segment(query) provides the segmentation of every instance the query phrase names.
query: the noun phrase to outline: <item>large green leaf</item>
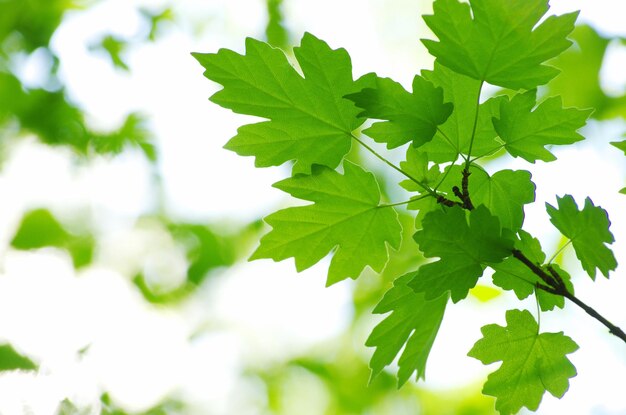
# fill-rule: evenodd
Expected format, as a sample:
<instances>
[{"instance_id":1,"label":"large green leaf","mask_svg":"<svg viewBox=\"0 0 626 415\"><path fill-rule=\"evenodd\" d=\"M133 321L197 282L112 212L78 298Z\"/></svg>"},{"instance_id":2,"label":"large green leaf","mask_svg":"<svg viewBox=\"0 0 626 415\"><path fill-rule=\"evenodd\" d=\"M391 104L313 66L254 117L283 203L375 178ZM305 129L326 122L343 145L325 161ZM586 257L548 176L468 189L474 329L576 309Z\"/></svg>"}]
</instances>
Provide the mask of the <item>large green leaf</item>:
<instances>
[{"instance_id":1,"label":"large green leaf","mask_svg":"<svg viewBox=\"0 0 626 415\"><path fill-rule=\"evenodd\" d=\"M423 294L415 292L406 284L413 278L413 274L407 274L394 281L394 285L385 295L372 312L376 314L391 313L376 326L366 341L366 346L377 347L370 361L373 377L380 373L385 366L391 364L404 345L404 348L398 362L398 386L403 385L415 371L417 378L425 379L425 370L427 359L442 321L448 299L447 295L428 301Z\"/></svg>"},{"instance_id":2,"label":"large green leaf","mask_svg":"<svg viewBox=\"0 0 626 415\"><path fill-rule=\"evenodd\" d=\"M617 267L617 261L612 251L606 245L614 242L614 238L609 229L610 223L607 212L599 206L595 206L590 198L586 198L584 207L580 212L574 198L570 195L557 198L558 209L551 205L546 203L546 208L553 224L562 234L571 240L577 256L581 263L584 270L595 280L596 268L607 278L609 272Z\"/></svg>"},{"instance_id":3,"label":"large green leaf","mask_svg":"<svg viewBox=\"0 0 626 415\"><path fill-rule=\"evenodd\" d=\"M323 166L313 166L312 175L297 175L277 183L274 186L298 198L315 202L311 205L294 207L281 210L268 216L265 220L273 229L261 239L260 247L253 253L251 259L269 258L279 261L290 257L294 257L297 270L301 271L315 264L334 249L326 283L330 285L347 278L357 278L367 265L379 273L387 262L387 244L396 249L400 246L402 230L395 211L390 207L379 207L380 191L374 175L351 163L345 161L343 175Z\"/></svg>"},{"instance_id":4,"label":"large green leaf","mask_svg":"<svg viewBox=\"0 0 626 415\"><path fill-rule=\"evenodd\" d=\"M417 232L414 237L426 257L440 257L438 261L426 264L420 267L409 284L416 292L423 292L427 300L437 298L450 290L452 300L456 303L466 297L470 289L474 287L478 279L483 274L483 264L489 262L498 263L511 254L514 242L507 236L503 236L498 219L490 213L486 207L480 206L469 213L469 224L465 210L456 206L442 210L430 212L422 222L423 229Z\"/></svg>"},{"instance_id":5,"label":"large green leaf","mask_svg":"<svg viewBox=\"0 0 626 415\"><path fill-rule=\"evenodd\" d=\"M212 101L235 112L266 118L270 121L246 125L238 129L238 134L227 143L226 148L246 156L255 156L257 167L276 166L290 160L296 160L295 172L310 173L313 163L336 168L351 146L351 132L364 121L356 115L361 111L343 96L356 92L369 85L366 81L353 82L350 56L344 49L333 50L323 41L306 32L300 46L293 50L302 70L304 78L293 68L282 51L260 41L250 38L246 39L246 55L241 55L223 48L214 54L192 54L205 69L204 75L225 87L210 97Z\"/></svg>"},{"instance_id":6,"label":"large green leaf","mask_svg":"<svg viewBox=\"0 0 626 415\"><path fill-rule=\"evenodd\" d=\"M510 101L506 100L502 102L499 117L493 119L494 126L500 137L505 143L506 150L515 157L521 157L533 164L536 160L551 161L556 160L555 156L544 147L548 145L561 145L572 144L585 138L576 131L584 126L592 110L581 110L574 108L563 108L560 97L549 98L536 106L536 91L532 90L525 93L515 95Z\"/></svg>"},{"instance_id":7,"label":"large green leaf","mask_svg":"<svg viewBox=\"0 0 626 415\"><path fill-rule=\"evenodd\" d=\"M434 15L423 16L425 21L440 41L423 40L424 44L432 55L442 64L460 73L481 81L512 89L530 89L547 82L558 74L558 70L543 63L569 47L572 43L565 38L573 29L578 13L571 13L560 16L550 16L538 24L548 9L548 0L471 0L469 5L456 0L436 0L433 6Z\"/></svg>"},{"instance_id":8,"label":"large green leaf","mask_svg":"<svg viewBox=\"0 0 626 415\"><path fill-rule=\"evenodd\" d=\"M452 104L444 103L443 90L435 87L432 83L419 76L415 76L412 84L413 92L409 93L398 83L388 78L377 78L374 87L367 88L357 93L345 96L364 111L358 115L387 121L375 123L363 132L378 142L387 143L387 148L394 148L411 141L414 147L418 147L431 140L437 130L437 126L445 122L452 111Z\"/></svg>"},{"instance_id":9,"label":"large green leaf","mask_svg":"<svg viewBox=\"0 0 626 415\"><path fill-rule=\"evenodd\" d=\"M483 336L467 354L486 364L502 361L500 368L489 375L483 389L484 394L496 397L496 409L503 415L515 414L523 407L533 410L537 410L545 390L558 398L562 397L569 387L569 379L577 374L575 368L565 355L578 350L577 344L562 333L539 333L539 327L532 315L526 310L509 310L506 314L507 327L494 324L486 325L481 329Z\"/></svg>"}]
</instances>

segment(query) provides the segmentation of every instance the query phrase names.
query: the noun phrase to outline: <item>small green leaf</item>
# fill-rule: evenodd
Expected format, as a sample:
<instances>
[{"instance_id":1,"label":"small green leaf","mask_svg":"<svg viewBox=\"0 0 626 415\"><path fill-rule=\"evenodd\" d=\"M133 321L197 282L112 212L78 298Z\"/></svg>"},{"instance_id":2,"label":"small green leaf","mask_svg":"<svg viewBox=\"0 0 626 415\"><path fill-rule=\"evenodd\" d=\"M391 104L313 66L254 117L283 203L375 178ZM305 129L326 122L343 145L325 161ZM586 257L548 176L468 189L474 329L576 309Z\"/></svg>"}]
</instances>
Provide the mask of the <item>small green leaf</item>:
<instances>
[{"instance_id":1,"label":"small green leaf","mask_svg":"<svg viewBox=\"0 0 626 415\"><path fill-rule=\"evenodd\" d=\"M516 414L523 406L533 411L537 409L546 390L557 398L561 398L569 387L569 378L576 376L576 369L566 356L578 349L577 343L562 333L539 333L539 326L528 310L508 310L506 314L507 327L494 324L484 326L481 330L483 338L478 341L467 355L487 364L503 361L501 367L489 375L483 389L484 394L496 397L496 409L503 415Z\"/></svg>"},{"instance_id":2,"label":"small green leaf","mask_svg":"<svg viewBox=\"0 0 626 415\"><path fill-rule=\"evenodd\" d=\"M440 41L422 40L428 50L439 62L455 71L473 78L510 89L530 89L547 82L558 74L558 70L544 63L569 47L572 43L565 38L573 29L578 13L571 13L558 16L550 16L538 25L540 20L548 10L548 0L471 0L469 5L456 0L436 0L433 6L434 14L422 17Z\"/></svg>"},{"instance_id":3,"label":"small green leaf","mask_svg":"<svg viewBox=\"0 0 626 415\"><path fill-rule=\"evenodd\" d=\"M358 115L387 121L375 123L370 127L362 131L377 142L386 143L388 148L395 148L411 141L414 147L418 147L431 140L440 124L444 123L452 111L452 104L444 103L443 90L435 87L432 83L421 77L416 75L413 81L413 92L409 93L398 83L388 78L377 78L374 87L367 88L357 93L345 96L354 102L356 106L364 110Z\"/></svg>"},{"instance_id":4,"label":"small green leaf","mask_svg":"<svg viewBox=\"0 0 626 415\"><path fill-rule=\"evenodd\" d=\"M18 353L10 344L0 345L0 372L5 371L22 369L20 370L37 370L38 366L32 361L28 358Z\"/></svg>"},{"instance_id":5,"label":"small green leaf","mask_svg":"<svg viewBox=\"0 0 626 415\"><path fill-rule=\"evenodd\" d=\"M379 273L387 262L387 244L396 249L400 246L402 229L394 209L389 207L379 207L380 191L374 175L347 161L344 164L344 175L322 166L314 166L312 175L300 175L278 182L274 186L298 198L315 202L311 205L287 208L270 215L264 219L273 229L261 239L260 245L250 259L270 258L279 261L294 256L297 271L301 271L315 264L334 249L326 284L330 285L347 278L357 278L367 265Z\"/></svg>"},{"instance_id":6,"label":"small green leaf","mask_svg":"<svg viewBox=\"0 0 626 415\"><path fill-rule=\"evenodd\" d=\"M494 216L498 217L502 228L510 229L514 232L521 228L524 220L524 205L535 201L535 186L531 179L531 173L525 170L501 170L490 176L480 167L470 169L471 174L469 178L469 191L474 205L484 204ZM455 176L460 178L462 173L458 172Z\"/></svg>"},{"instance_id":7,"label":"small green leaf","mask_svg":"<svg viewBox=\"0 0 626 415\"><path fill-rule=\"evenodd\" d=\"M192 54L205 69L205 77L223 85L223 89L212 96L210 101L236 112L266 118L270 121L246 125L240 128L237 135L224 147L244 156L254 156L257 167L276 166L295 159L294 172L310 173L312 164L318 164L333 168L337 167L351 146L351 132L364 122L357 115L360 111L354 104L342 97L360 90L369 85L368 77L359 82L353 82L351 60L345 49L332 49L323 41L306 32L299 47L294 48L294 53L304 74L304 78L293 68L282 51L260 41L250 38L246 39L246 55L241 55L223 48L214 54Z\"/></svg>"},{"instance_id":8,"label":"small green leaf","mask_svg":"<svg viewBox=\"0 0 626 415\"><path fill-rule=\"evenodd\" d=\"M415 371L417 379L424 379L427 359L442 321L448 298L447 294L429 301L425 299L423 294L415 292L406 285L414 277L412 272L396 279L392 288L386 292L383 298L373 311L374 314L380 314L391 313L375 327L366 342L366 346L377 347L369 363L372 370L372 378L379 374L385 366L391 364L404 345L404 348L398 362L398 387L402 386L411 376Z\"/></svg>"},{"instance_id":9,"label":"small green leaf","mask_svg":"<svg viewBox=\"0 0 626 415\"><path fill-rule=\"evenodd\" d=\"M613 253L606 245L614 242L614 238L609 229L610 223L607 212L599 206L595 206L590 198L586 198L584 207L580 212L574 198L569 194L561 198L557 197L558 209L546 203L546 208L553 224L562 234L571 240L577 256L581 263L584 270L595 280L596 268L607 278L610 271L617 267L617 262Z\"/></svg>"},{"instance_id":10,"label":"small green leaf","mask_svg":"<svg viewBox=\"0 0 626 415\"><path fill-rule=\"evenodd\" d=\"M453 303L458 302L467 296L469 290L475 286L478 279L483 274L483 264L489 262L499 262L512 253L513 241L507 237L503 236L498 219L490 213L486 207L480 206L469 213L469 225L463 208L456 206L448 209L430 212L423 221L423 229L417 232L414 237L425 257L440 257L438 261L422 265L415 274L415 278L408 285L417 292L424 292L426 300L435 299L450 290Z\"/></svg>"},{"instance_id":11,"label":"small green leaf","mask_svg":"<svg viewBox=\"0 0 626 415\"><path fill-rule=\"evenodd\" d=\"M510 101L506 100L502 102L499 117L493 119L494 126L500 137L505 143L506 150L514 157L521 157L533 164L536 160L549 161L557 160L555 156L544 147L548 145L564 145L571 144L584 139L576 130L584 126L592 110L581 110L574 108L563 108L560 97L551 97L536 106L536 90L531 90L521 94L515 95Z\"/></svg>"}]
</instances>

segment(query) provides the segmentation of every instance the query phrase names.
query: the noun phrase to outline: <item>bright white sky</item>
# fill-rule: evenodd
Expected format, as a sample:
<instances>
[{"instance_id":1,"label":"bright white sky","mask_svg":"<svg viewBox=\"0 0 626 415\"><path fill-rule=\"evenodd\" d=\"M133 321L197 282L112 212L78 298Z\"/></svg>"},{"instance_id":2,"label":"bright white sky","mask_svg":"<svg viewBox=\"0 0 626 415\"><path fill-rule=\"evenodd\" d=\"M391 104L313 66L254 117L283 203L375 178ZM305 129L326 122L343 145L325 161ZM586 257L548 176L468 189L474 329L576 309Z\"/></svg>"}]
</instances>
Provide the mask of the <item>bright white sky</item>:
<instances>
[{"instance_id":1,"label":"bright white sky","mask_svg":"<svg viewBox=\"0 0 626 415\"><path fill-rule=\"evenodd\" d=\"M238 265L179 310L161 310L145 306L124 277L147 261L154 264L154 276L164 284L175 284L185 274L185 260L165 231L153 222L131 230L133 219L150 209L154 202L149 167L137 153L99 161L92 166L73 166L67 154L30 143L17 148L0 176L0 194L8 195L0 208L0 239L5 245L24 208L49 205L68 216L89 211L96 216L104 239L96 265L76 278L68 258L54 249L36 253L6 252L0 277L0 336L42 363L40 375L8 374L0 375L0 413L20 414L27 403L33 414L51 414L64 396L86 404L98 398L101 386L129 410L147 408L175 390L197 405L198 413L227 414L254 414L254 404L263 400L258 388L245 382L238 373L246 362L269 362L340 333L349 318L349 282L324 289L325 263L296 276L291 261L277 264L267 261ZM245 36L262 36L265 20L263 0L176 1L175 8L185 18L156 43L129 51L130 75L114 70L107 60L87 51L87 45L106 32L131 37L141 29L135 7L140 4L156 7L155 2L111 0L69 16L55 37L52 45L62 60L61 72L68 83L71 96L85 107L93 124L106 127L119 123L127 112L139 110L149 116L160 146L167 205L173 215L188 219L246 221L268 213L287 200L269 185L287 174L283 168L256 170L250 158L242 158L220 148L247 119L213 105L206 100L219 87L203 79L200 67L190 55L190 51L215 51L222 46L242 51ZM285 0L287 22L296 39L306 30L351 53L356 74L374 71L406 83L430 62L418 39L429 35L418 16L429 11L429 2L369 0ZM544 200L554 204L554 194L572 193L580 204L587 195L610 212L618 242L614 246L618 258L626 258L626 246L619 236L626 235L625 197L617 194L626 178L623 155L608 145L625 126L618 123L606 126L591 126L584 131L592 139L575 147L557 150L558 162L531 166L518 160L506 166L532 170L538 188L537 203L528 210L527 226L549 247L556 239L543 209ZM567 332L582 348L571 357L580 372L563 401L545 396L539 414L569 413L625 414L623 391L626 380L626 355L623 344L611 338L599 324L575 308L567 307L566 312L542 316L542 329ZM487 373L478 361L465 357L484 324L503 321L507 295L479 308L470 301L449 309L429 363L427 387L442 389L462 385ZM581 21L591 22L605 34L626 35L626 3L618 0L552 1L555 13L581 9ZM626 280L619 269L609 282L600 276L594 285L582 274L575 279L581 297L624 328L626 322L623 302ZM603 74L603 85L610 91L624 91L626 54L616 47ZM189 344L188 337L208 324L211 328ZM76 351L92 343L86 359L79 361ZM534 312L534 303L523 304Z\"/></svg>"}]
</instances>

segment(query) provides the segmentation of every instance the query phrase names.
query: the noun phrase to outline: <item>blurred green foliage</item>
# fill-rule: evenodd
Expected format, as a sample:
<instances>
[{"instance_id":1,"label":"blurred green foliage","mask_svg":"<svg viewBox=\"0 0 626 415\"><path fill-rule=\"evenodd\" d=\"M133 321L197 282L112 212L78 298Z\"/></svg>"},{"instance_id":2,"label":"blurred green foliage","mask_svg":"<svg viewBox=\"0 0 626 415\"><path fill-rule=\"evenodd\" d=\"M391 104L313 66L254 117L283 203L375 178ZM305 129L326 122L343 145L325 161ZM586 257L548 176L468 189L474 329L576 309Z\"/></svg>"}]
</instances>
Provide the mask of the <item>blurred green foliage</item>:
<instances>
[{"instance_id":1,"label":"blurred green foliage","mask_svg":"<svg viewBox=\"0 0 626 415\"><path fill-rule=\"evenodd\" d=\"M302 408L299 413L313 413L323 415L389 414L398 415L487 415L496 414L492 398L480 394L480 385L471 385L466 388L443 391L433 391L422 389L420 385L410 383L401 389L397 389L397 381L392 373L384 371L369 384L363 381L369 377L369 370L366 357L361 355L355 350L351 340L356 333L352 332L332 343L312 351L308 354L258 371L251 371L250 376L256 376L265 383L267 398L267 409L277 415L292 415L295 406Z\"/></svg>"},{"instance_id":2,"label":"blurred green foliage","mask_svg":"<svg viewBox=\"0 0 626 415\"><path fill-rule=\"evenodd\" d=\"M624 39L614 39L602 36L593 27L586 25L578 25L570 36L574 40L575 44L549 63L563 71L547 85L548 95L561 95L565 106L583 108L595 108L595 112L590 116L597 119L608 119L617 117L626 118L626 95L616 97L608 96L601 87L600 80L600 71L605 58L608 46L612 41L624 43Z\"/></svg>"},{"instance_id":3,"label":"blurred green foliage","mask_svg":"<svg viewBox=\"0 0 626 415\"><path fill-rule=\"evenodd\" d=\"M93 236L87 233L77 235L67 231L48 209L37 209L25 213L11 243L14 248L22 250L36 249L48 246L66 249L70 253L75 267L79 268L90 264L93 256L94 246L95 242Z\"/></svg>"},{"instance_id":4,"label":"blurred green foliage","mask_svg":"<svg viewBox=\"0 0 626 415\"><path fill-rule=\"evenodd\" d=\"M7 344L2 344L4 345L0 345L0 371L15 370L37 370L38 366L34 362L28 358L18 353L12 346Z\"/></svg>"},{"instance_id":5,"label":"blurred green foliage","mask_svg":"<svg viewBox=\"0 0 626 415\"><path fill-rule=\"evenodd\" d=\"M124 147L136 147L143 151L149 160L156 161L156 149L150 142L150 133L144 127L144 120L137 114L128 114L120 128L110 132L97 131L88 124L82 109L68 95L64 84L57 74L60 61L50 47L51 39L66 13L81 6L88 6L91 2L66 0L5 0L0 3L0 130L13 126L19 132L14 135L35 134L43 143L71 147L78 155L87 156L91 154L119 154ZM36 53L49 63L40 86L34 87L23 84L19 74L19 64ZM112 35L105 35L96 49L104 49L115 66L129 70L122 56L127 42ZM160 22L172 15L166 11L155 15L146 12L142 13L149 28L141 42L155 39Z\"/></svg>"},{"instance_id":6,"label":"blurred green foliage","mask_svg":"<svg viewBox=\"0 0 626 415\"><path fill-rule=\"evenodd\" d=\"M152 288L144 275L138 274L133 278L133 282L147 301L151 303L164 305L177 303L185 299L210 276L215 272L226 269L241 259L257 239L262 227L262 220L257 220L245 226L232 228L208 224L186 223L168 223L167 228L177 245L182 247L186 255L188 266L185 283L170 291L160 292ZM167 223L167 218L162 218L163 223Z\"/></svg>"},{"instance_id":7,"label":"blurred green foliage","mask_svg":"<svg viewBox=\"0 0 626 415\"><path fill-rule=\"evenodd\" d=\"M282 49L286 49L290 46L289 41L289 35L284 23L284 19L282 10L283 4L283 0L266 0L266 4L268 16L268 20L265 33L267 42L271 45Z\"/></svg>"}]
</instances>

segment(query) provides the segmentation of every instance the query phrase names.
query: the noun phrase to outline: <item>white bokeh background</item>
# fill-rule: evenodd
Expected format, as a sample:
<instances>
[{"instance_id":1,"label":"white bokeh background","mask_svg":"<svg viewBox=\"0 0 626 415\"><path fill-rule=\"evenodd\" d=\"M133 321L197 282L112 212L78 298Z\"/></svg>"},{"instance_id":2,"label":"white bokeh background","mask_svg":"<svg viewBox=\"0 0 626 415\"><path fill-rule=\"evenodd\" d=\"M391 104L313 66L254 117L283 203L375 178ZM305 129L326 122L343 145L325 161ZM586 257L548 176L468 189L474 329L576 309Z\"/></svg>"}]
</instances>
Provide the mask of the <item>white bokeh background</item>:
<instances>
[{"instance_id":1,"label":"white bokeh background","mask_svg":"<svg viewBox=\"0 0 626 415\"><path fill-rule=\"evenodd\" d=\"M157 222L132 226L137 218L155 207L155 185L152 169L139 153L128 152L117 158L101 158L90 164L75 165L69 152L49 148L27 138L14 148L0 175L0 241L2 248L0 279L0 337L42 364L39 373L4 373L0 375L0 414L52 414L65 397L85 406L97 402L103 388L128 411L140 411L156 404L167 395L176 394L191 403L191 414L256 414L264 392L240 374L249 363L260 365L300 353L312 344L338 335L348 324L351 312L350 281L324 289L325 263L297 275L291 262L261 261L239 264L201 289L190 301L172 310L147 305L125 275L150 260L163 285L179 283L186 270L185 253L177 251L168 233ZM262 37L266 20L264 0L152 1L104 0L89 9L71 12L53 38L52 47L62 60L60 71L71 98L84 107L92 125L112 128L131 110L146 114L159 146L165 208L170 216L193 220L245 222L263 216L287 201L271 184L287 174L285 168L255 169L251 158L242 158L221 148L247 118L213 105L206 99L219 88L202 77L202 70L189 53L193 51L210 52L224 46L242 52L245 36ZM336 47L346 47L353 59L355 75L373 71L407 84L416 72L431 65L431 60L417 39L430 36L419 16L430 11L429 1L337 0L285 0L285 21L295 41L307 30ZM527 209L527 228L541 239L549 255L557 239L545 213L544 202L555 203L555 195L572 194L581 205L587 195L610 212L617 241L613 246L618 259L626 257L626 196L616 193L626 182L625 158L607 142L617 140L626 127L623 121L592 123L583 131L590 140L555 152L558 162L530 165L519 160L505 160L507 167L531 170L538 187L536 203ZM622 343L580 310L568 304L564 312L542 315L542 330L567 332L582 348L570 357L580 372L562 401L546 396L538 414L626 414L626 349ZM486 305L471 300L449 308L429 362L427 388L444 390L475 382L491 370L465 356L485 323L504 322L504 311L512 297L505 295ZM68 255L54 248L25 253L12 250L7 246L24 210L45 205L66 219L83 215L95 218L101 242L94 265L76 275ZM105 57L90 52L87 46L105 32L131 38L143 29L137 10L138 5L157 9L168 4L180 17L157 42L132 48L127 55L130 73L116 71ZM626 327L626 276L621 266L610 280L574 275L579 296L621 327ZM555 14L581 9L580 21L592 24L603 34L626 36L626 4L618 0L553 0ZM602 86L609 93L624 93L626 82L626 52L614 44L602 72ZM37 86L39 61L24 62L23 78ZM89 345L89 351L83 359L77 352ZM534 312L534 302L521 304Z\"/></svg>"}]
</instances>

